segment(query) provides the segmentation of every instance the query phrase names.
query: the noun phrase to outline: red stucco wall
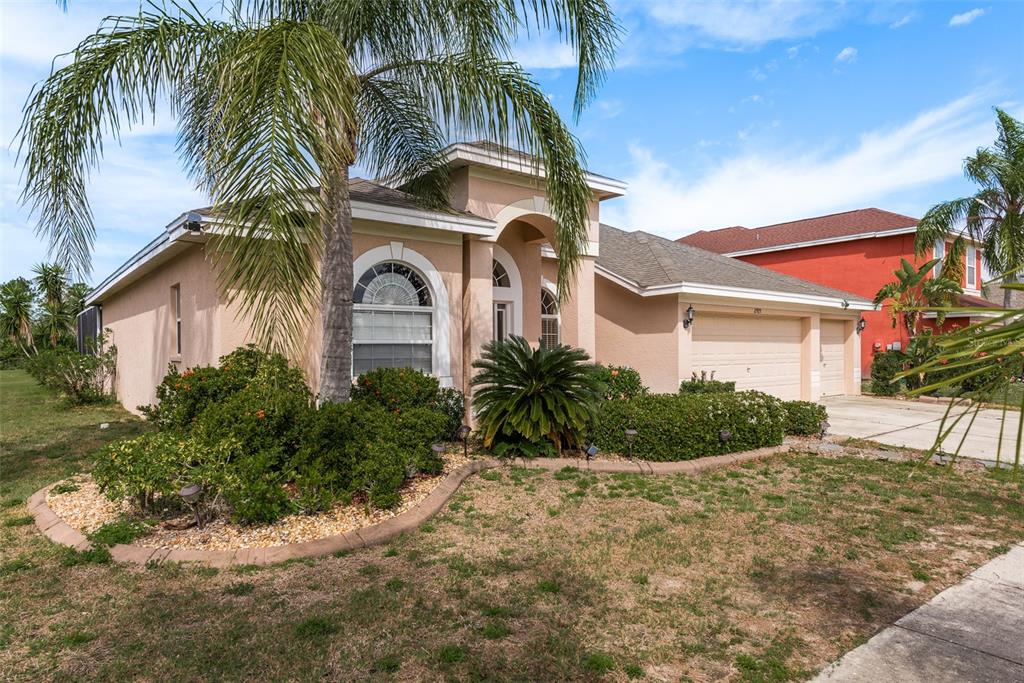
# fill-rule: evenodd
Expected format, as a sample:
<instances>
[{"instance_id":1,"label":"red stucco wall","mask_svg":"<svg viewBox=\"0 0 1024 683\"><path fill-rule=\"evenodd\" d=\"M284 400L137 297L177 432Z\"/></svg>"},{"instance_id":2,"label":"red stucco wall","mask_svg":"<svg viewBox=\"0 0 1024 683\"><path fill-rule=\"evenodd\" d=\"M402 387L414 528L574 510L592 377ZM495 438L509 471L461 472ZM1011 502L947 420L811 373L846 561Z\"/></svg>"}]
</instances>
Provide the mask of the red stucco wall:
<instances>
[{"instance_id":1,"label":"red stucco wall","mask_svg":"<svg viewBox=\"0 0 1024 683\"><path fill-rule=\"evenodd\" d=\"M871 300L882 286L894 278L893 272L900 266L900 259L905 258L918 265L926 260L914 256L914 233L887 237L866 239L742 256L737 257L745 261L786 274L852 293ZM887 344L897 341L907 344L907 335L901 326L893 327L888 306L881 311L867 311L862 314L868 325L861 336L861 366L867 376L875 349L885 350ZM955 321L947 321L944 330L949 328Z\"/></svg>"}]
</instances>

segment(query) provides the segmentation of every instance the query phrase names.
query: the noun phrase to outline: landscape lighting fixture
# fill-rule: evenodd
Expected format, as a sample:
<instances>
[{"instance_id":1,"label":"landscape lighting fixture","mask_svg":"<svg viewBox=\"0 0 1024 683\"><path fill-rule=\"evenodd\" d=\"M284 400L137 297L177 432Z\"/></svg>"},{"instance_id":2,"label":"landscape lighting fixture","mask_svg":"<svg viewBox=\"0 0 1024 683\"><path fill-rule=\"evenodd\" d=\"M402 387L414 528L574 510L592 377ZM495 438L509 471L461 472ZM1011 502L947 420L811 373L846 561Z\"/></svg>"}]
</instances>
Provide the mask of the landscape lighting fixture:
<instances>
[{"instance_id":1,"label":"landscape lighting fixture","mask_svg":"<svg viewBox=\"0 0 1024 683\"><path fill-rule=\"evenodd\" d=\"M587 461L593 460L598 453L598 449L594 444L589 444L585 451Z\"/></svg>"},{"instance_id":2,"label":"landscape lighting fixture","mask_svg":"<svg viewBox=\"0 0 1024 683\"><path fill-rule=\"evenodd\" d=\"M638 433L636 429L628 428L624 431L626 441L628 446L628 457L631 461L633 457L633 447L634 441Z\"/></svg>"},{"instance_id":3,"label":"landscape lighting fixture","mask_svg":"<svg viewBox=\"0 0 1024 683\"><path fill-rule=\"evenodd\" d=\"M732 431L725 429L719 431L718 437L719 435L719 440L723 443L727 442L732 436Z\"/></svg>"},{"instance_id":4,"label":"landscape lighting fixture","mask_svg":"<svg viewBox=\"0 0 1024 683\"><path fill-rule=\"evenodd\" d=\"M199 510L198 504L202 496L203 492L202 486L198 484L189 484L179 490L179 495L182 499L192 510L195 515L197 527L202 527L202 519Z\"/></svg>"},{"instance_id":5,"label":"landscape lighting fixture","mask_svg":"<svg viewBox=\"0 0 1024 683\"><path fill-rule=\"evenodd\" d=\"M458 432L459 437L462 441L464 446L464 457L468 457L468 437L471 432L471 428L468 424L463 424L459 427Z\"/></svg>"},{"instance_id":6,"label":"landscape lighting fixture","mask_svg":"<svg viewBox=\"0 0 1024 683\"><path fill-rule=\"evenodd\" d=\"M683 323L684 329L688 329L692 323L694 318L695 311L692 305L689 305L685 313L685 318L684 316Z\"/></svg>"},{"instance_id":7,"label":"landscape lighting fixture","mask_svg":"<svg viewBox=\"0 0 1024 683\"><path fill-rule=\"evenodd\" d=\"M821 422L820 427L820 433L821 439L825 437L830 426L832 425L826 420Z\"/></svg>"}]
</instances>

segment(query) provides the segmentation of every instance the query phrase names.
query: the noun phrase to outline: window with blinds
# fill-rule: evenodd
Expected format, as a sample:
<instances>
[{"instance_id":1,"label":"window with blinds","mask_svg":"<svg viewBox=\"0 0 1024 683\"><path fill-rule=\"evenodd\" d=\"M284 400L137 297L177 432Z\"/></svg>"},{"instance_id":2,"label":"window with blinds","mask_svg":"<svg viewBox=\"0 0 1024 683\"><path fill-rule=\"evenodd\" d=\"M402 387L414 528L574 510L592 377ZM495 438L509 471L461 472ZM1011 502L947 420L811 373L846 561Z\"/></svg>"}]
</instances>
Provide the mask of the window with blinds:
<instances>
[{"instance_id":1,"label":"window with blinds","mask_svg":"<svg viewBox=\"0 0 1024 683\"><path fill-rule=\"evenodd\" d=\"M554 348L560 344L560 324L557 303L554 296L547 289L541 289L541 336L540 343L543 348Z\"/></svg>"},{"instance_id":2,"label":"window with blinds","mask_svg":"<svg viewBox=\"0 0 1024 683\"><path fill-rule=\"evenodd\" d=\"M433 312L430 291L421 275L403 263L390 261L377 264L361 275L355 286L353 320L353 373L357 376L374 369L385 367L409 367L429 373L433 371Z\"/></svg>"}]
</instances>

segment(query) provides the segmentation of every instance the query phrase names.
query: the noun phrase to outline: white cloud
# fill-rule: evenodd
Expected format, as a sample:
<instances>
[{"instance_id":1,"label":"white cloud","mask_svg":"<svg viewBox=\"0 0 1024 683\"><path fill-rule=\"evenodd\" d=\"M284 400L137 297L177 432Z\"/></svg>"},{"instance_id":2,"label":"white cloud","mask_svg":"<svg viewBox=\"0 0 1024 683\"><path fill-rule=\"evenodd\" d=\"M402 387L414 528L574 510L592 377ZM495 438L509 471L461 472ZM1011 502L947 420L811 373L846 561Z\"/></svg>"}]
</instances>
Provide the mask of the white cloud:
<instances>
[{"instance_id":1,"label":"white cloud","mask_svg":"<svg viewBox=\"0 0 1024 683\"><path fill-rule=\"evenodd\" d=\"M835 57L835 61L841 63L851 63L855 61L858 55L858 49L849 46L842 49Z\"/></svg>"},{"instance_id":2,"label":"white cloud","mask_svg":"<svg viewBox=\"0 0 1024 683\"><path fill-rule=\"evenodd\" d=\"M527 69L551 69L574 68L577 63L575 53L571 47L563 43L559 42L557 38L546 35L539 35L518 43L513 52L513 59Z\"/></svg>"},{"instance_id":3,"label":"white cloud","mask_svg":"<svg viewBox=\"0 0 1024 683\"><path fill-rule=\"evenodd\" d=\"M988 10L980 8L976 8L964 13L954 15L950 18L948 26L953 27L957 27L967 25L984 15Z\"/></svg>"},{"instance_id":4,"label":"white cloud","mask_svg":"<svg viewBox=\"0 0 1024 683\"><path fill-rule=\"evenodd\" d=\"M810 3L781 0L722 0L714 2L680 2L676 0L652 0L641 4L654 20L667 26L692 28L701 36L735 46L758 46L774 40L812 36L840 22L844 8L841 3Z\"/></svg>"},{"instance_id":5,"label":"white cloud","mask_svg":"<svg viewBox=\"0 0 1024 683\"><path fill-rule=\"evenodd\" d=\"M722 159L698 178L689 178L650 149L636 144L630 148L633 171L627 175L630 190L624 199L608 208L608 221L628 229L642 229L675 238L696 230L740 224L754 226L883 203L886 198L932 183L960 176L963 157L994 139L994 127L988 106L991 96L978 92L922 113L902 125L863 133L852 148L840 149L826 145L800 154L789 148L779 151L753 151Z\"/></svg>"},{"instance_id":6,"label":"white cloud","mask_svg":"<svg viewBox=\"0 0 1024 683\"><path fill-rule=\"evenodd\" d=\"M916 16L912 13L911 13L904 16L898 20L893 22L889 24L889 29L898 29L910 23Z\"/></svg>"},{"instance_id":7,"label":"white cloud","mask_svg":"<svg viewBox=\"0 0 1024 683\"><path fill-rule=\"evenodd\" d=\"M618 117L625 109L624 103L618 99L602 99L595 102L593 108L601 119L612 119Z\"/></svg>"}]
</instances>

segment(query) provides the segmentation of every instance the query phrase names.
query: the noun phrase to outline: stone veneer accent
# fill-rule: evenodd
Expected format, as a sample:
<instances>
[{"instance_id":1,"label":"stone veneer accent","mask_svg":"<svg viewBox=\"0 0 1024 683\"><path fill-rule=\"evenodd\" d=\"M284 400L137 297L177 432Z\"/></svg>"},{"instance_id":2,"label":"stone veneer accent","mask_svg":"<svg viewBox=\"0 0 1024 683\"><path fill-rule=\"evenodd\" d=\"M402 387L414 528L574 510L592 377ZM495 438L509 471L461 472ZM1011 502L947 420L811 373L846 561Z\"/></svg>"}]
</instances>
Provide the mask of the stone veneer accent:
<instances>
[{"instance_id":1,"label":"stone veneer accent","mask_svg":"<svg viewBox=\"0 0 1024 683\"><path fill-rule=\"evenodd\" d=\"M300 543L264 548L248 548L221 551L209 550L156 548L119 544L109 549L115 561L140 564L170 562L192 563L219 568L242 565L267 565L298 558L315 557L382 544L403 533L414 530L437 513L467 477L484 470L501 467L502 463L493 459L484 459L468 463L451 472L426 498L413 508L382 522L342 534ZM517 466L554 471L570 466L596 473L633 473L649 475L693 474L791 451L792 445L784 444L779 446L679 462L615 461L591 461L563 458L542 458L516 461ZM38 529L53 542L81 550L92 547L87 538L56 515L46 504L47 495L54 483L34 493L26 503Z\"/></svg>"}]
</instances>

